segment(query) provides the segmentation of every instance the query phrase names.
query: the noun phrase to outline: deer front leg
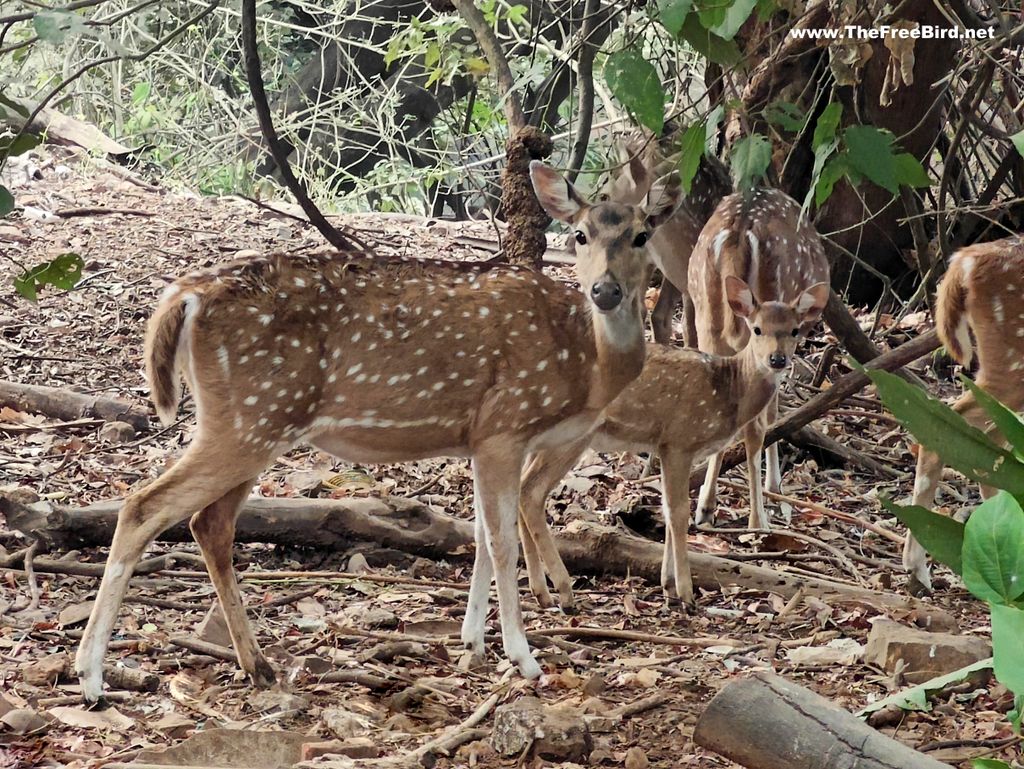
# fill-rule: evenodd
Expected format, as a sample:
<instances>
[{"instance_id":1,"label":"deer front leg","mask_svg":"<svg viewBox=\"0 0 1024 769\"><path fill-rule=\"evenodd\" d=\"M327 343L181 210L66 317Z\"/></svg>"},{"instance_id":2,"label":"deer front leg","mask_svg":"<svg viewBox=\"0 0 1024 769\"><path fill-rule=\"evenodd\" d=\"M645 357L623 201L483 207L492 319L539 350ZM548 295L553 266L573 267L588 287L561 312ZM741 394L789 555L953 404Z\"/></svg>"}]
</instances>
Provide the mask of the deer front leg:
<instances>
[{"instance_id":1,"label":"deer front leg","mask_svg":"<svg viewBox=\"0 0 1024 769\"><path fill-rule=\"evenodd\" d=\"M717 491L716 487L723 460L723 454L719 452L708 457L705 479L699 494L695 523L699 526L705 523L714 524L717 507Z\"/></svg>"},{"instance_id":2,"label":"deer front leg","mask_svg":"<svg viewBox=\"0 0 1024 769\"><path fill-rule=\"evenodd\" d=\"M670 344L673 337L673 318L675 307L682 297L680 290L666 278L663 278L661 289L654 309L651 314L651 322L654 340L660 344Z\"/></svg>"},{"instance_id":3,"label":"deer front leg","mask_svg":"<svg viewBox=\"0 0 1024 769\"><path fill-rule=\"evenodd\" d=\"M481 505L481 494L474 477L474 500L475 518L474 522L475 554L466 613L462 624L461 639L465 647L477 661L482 662L484 658L485 644L485 624L488 611L490 590L494 574L493 564L488 550Z\"/></svg>"},{"instance_id":4,"label":"deer front leg","mask_svg":"<svg viewBox=\"0 0 1024 769\"><path fill-rule=\"evenodd\" d=\"M748 528L766 530L770 528L770 524L764 505L761 473L764 431L759 419L755 418L744 429L744 439L746 454L748 485L750 500L750 513L748 519Z\"/></svg>"},{"instance_id":5,"label":"deer front leg","mask_svg":"<svg viewBox=\"0 0 1024 769\"><path fill-rule=\"evenodd\" d=\"M779 450L779 444L777 440L765 449L765 487L769 491L777 494L781 493L781 470ZM778 392L776 392L765 409L759 417L763 432L767 432L768 428L777 421L779 412L778 399ZM792 506L785 502L781 501L776 503L782 517L788 524L792 518Z\"/></svg>"},{"instance_id":6,"label":"deer front leg","mask_svg":"<svg viewBox=\"0 0 1024 769\"><path fill-rule=\"evenodd\" d=\"M249 623L232 564L232 555L237 514L249 491L256 481L252 478L236 487L192 517L190 527L194 537L199 545L217 594L240 665L257 687L270 687L276 680L275 671L262 654Z\"/></svg>"},{"instance_id":7,"label":"deer front leg","mask_svg":"<svg viewBox=\"0 0 1024 769\"><path fill-rule=\"evenodd\" d=\"M664 444L659 451L662 467L663 511L666 523L666 541L662 569L662 586L668 598L677 597L684 605L691 606L695 603L691 576L688 560L688 533L690 517L689 496L689 477L692 466L692 455Z\"/></svg>"}]
</instances>

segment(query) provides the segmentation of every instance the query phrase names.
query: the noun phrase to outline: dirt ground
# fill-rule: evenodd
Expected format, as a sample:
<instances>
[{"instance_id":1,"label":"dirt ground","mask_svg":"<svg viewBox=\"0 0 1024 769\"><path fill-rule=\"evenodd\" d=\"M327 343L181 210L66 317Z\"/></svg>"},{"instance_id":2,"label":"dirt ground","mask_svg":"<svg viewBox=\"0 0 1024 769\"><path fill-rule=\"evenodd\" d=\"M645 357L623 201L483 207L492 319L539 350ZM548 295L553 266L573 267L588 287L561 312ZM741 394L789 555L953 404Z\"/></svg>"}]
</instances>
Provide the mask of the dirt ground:
<instances>
[{"instance_id":1,"label":"dirt ground","mask_svg":"<svg viewBox=\"0 0 1024 769\"><path fill-rule=\"evenodd\" d=\"M257 635L281 672L279 691L255 692L233 664L175 646L170 638L194 635L213 598L213 588L190 562L133 581L107 660L159 675L156 692L119 692L108 711L80 709L77 684L66 676L45 686L26 683L22 667L48 655L73 652L98 581L93 577L37 573L38 605L31 605L28 574L20 568L0 569L0 717L12 707L35 711L48 719L22 735L0 727L0 767L89 767L136 758L143 749L171 745L196 732L222 725L243 734L229 744L233 759L262 752L259 731L289 730L326 739L341 734L367 737L383 756L403 756L463 720L490 698L499 705L528 693L581 714L602 715L621 705L644 705L614 725L596 720L590 766L642 766L637 747L653 767L731 767L735 765L692 744L691 731L703 707L725 684L754 670L773 670L855 711L903 686L899 678L853 657L835 662L831 652L865 642L871 620L886 613L869 602L828 604L812 595L782 616L783 598L730 585L700 593L695 615L666 606L657 587L632 578L596 580L581 574L576 584L581 612L571 617L540 608L521 584L528 630L581 625L647 633L648 641L565 640L540 651L548 674L532 685L509 672L495 643L485 670L464 670L457 637L471 564L469 553L434 562L356 542L344 553L315 550L316 532L310 531L310 549L236 545L236 565ZM323 245L318 234L291 218L246 201L167 191L103 163L55 150L11 169L14 194L26 213L0 221L0 379L100 393L149 408L141 366L143 326L162 288L177 275L253 250L295 251ZM134 435L99 434L104 425L92 419L67 424L43 415L0 409L0 487L28 487L44 499L74 506L125 495L136 483L157 476L188 442L193 423L191 401L185 400L178 425ZM723 487L718 528L693 534L689 546L786 571L897 591L904 586L896 543L799 506L790 525L803 539L788 536L783 525L768 538L745 533L746 495ZM909 495L913 468L910 441L867 390L815 426L898 470L899 478L881 478L784 446L786 493L896 529L877 499ZM254 493L264 496L412 496L462 519L472 515L467 462L436 460L397 466L351 466L310 449L297 449L266 471ZM1005 715L1011 703L1005 689L993 682L951 688L932 701L928 712L906 712L881 730L949 765L968 767L970 757L1019 758ZM587 455L548 504L556 526L580 518L615 524L652 538L661 538L658 485L635 455ZM489 259L497 235L488 223L454 224L409 217L364 215L346 218L384 253ZM11 287L20 265L32 265L70 250L85 258L84 278L75 291L45 290L36 305L20 298ZM941 568L933 604L951 616L962 632L988 635L986 612ZM542 758L497 756L485 738L495 714L487 708L475 738L436 766L548 766ZM830 339L821 333L806 346L785 401L804 401ZM878 337L894 345L924 330L926 318L880 319ZM324 670L367 672L386 681L381 688L321 681ZM976 492L950 473L941 501L955 509L976 499ZM0 520L0 558L27 544ZM956 388L922 363L914 369L948 397ZM668 635L706 639L701 650L663 642ZM199 553L195 546L156 544L151 552ZM841 356L825 366L824 384L845 371ZM104 550L77 552L72 560L102 564ZM742 484L742 468L725 477Z\"/></svg>"}]
</instances>

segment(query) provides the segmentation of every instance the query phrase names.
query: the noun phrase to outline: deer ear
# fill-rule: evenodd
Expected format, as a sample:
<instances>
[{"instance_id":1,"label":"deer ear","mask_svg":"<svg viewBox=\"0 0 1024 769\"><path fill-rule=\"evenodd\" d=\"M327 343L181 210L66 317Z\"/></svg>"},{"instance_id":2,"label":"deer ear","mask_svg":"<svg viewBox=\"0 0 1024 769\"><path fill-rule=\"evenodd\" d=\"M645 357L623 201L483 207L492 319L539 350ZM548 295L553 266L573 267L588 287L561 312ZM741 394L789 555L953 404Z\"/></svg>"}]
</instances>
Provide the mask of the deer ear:
<instances>
[{"instance_id":1,"label":"deer ear","mask_svg":"<svg viewBox=\"0 0 1024 769\"><path fill-rule=\"evenodd\" d=\"M816 321L822 314L828 301L830 291L828 283L822 282L814 285L804 291L792 304L797 313L801 316L802 322L807 323Z\"/></svg>"},{"instance_id":2,"label":"deer ear","mask_svg":"<svg viewBox=\"0 0 1024 769\"><path fill-rule=\"evenodd\" d=\"M535 160L530 163L530 176L535 193L542 207L552 218L568 223L574 223L587 205L586 201L564 177L540 161Z\"/></svg>"},{"instance_id":3,"label":"deer ear","mask_svg":"<svg viewBox=\"0 0 1024 769\"><path fill-rule=\"evenodd\" d=\"M730 275L725 278L726 297L731 308L736 315L746 318L750 317L757 310L757 301L748 285L741 279L735 276Z\"/></svg>"},{"instance_id":4,"label":"deer ear","mask_svg":"<svg viewBox=\"0 0 1024 769\"><path fill-rule=\"evenodd\" d=\"M682 200L681 182L678 172L674 171L653 182L645 198L644 207L648 225L654 228L659 226L672 217Z\"/></svg>"},{"instance_id":5,"label":"deer ear","mask_svg":"<svg viewBox=\"0 0 1024 769\"><path fill-rule=\"evenodd\" d=\"M625 171L632 185L634 190L640 190L648 187L650 182L648 170L642 158L643 150L643 146L632 142L626 145L626 152L628 156L628 160Z\"/></svg>"}]
</instances>

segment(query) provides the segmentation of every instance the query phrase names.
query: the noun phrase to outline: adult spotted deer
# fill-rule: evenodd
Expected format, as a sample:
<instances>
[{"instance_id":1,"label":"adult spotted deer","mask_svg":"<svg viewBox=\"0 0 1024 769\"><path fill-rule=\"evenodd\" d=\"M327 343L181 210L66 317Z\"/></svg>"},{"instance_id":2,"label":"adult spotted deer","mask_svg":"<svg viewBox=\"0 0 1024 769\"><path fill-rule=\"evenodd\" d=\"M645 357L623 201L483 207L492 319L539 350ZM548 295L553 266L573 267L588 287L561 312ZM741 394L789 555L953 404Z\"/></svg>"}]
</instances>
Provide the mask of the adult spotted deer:
<instances>
[{"instance_id":1,"label":"adult spotted deer","mask_svg":"<svg viewBox=\"0 0 1024 769\"><path fill-rule=\"evenodd\" d=\"M673 335L673 317L676 305L682 302L684 313L683 340L688 347L697 346L697 336L693 304L688 287L688 263L702 229L716 206L728 189L727 174L714 158L703 158L690 190L672 217L653 234L650 247L653 261L664 276L657 303L651 315L651 322L655 341L669 344ZM625 149L628 159L622 169L602 191L601 198L631 205L639 204L657 178L677 164L677 157L662 158L657 144L653 139L629 141Z\"/></svg>"},{"instance_id":2,"label":"adult spotted deer","mask_svg":"<svg viewBox=\"0 0 1024 769\"><path fill-rule=\"evenodd\" d=\"M976 381L979 386L1013 410L1024 411L1024 237L1017 236L963 248L951 258L948 269L938 288L935 309L937 332L952 357L966 367L970 366L976 348L978 363ZM935 499L943 464L937 454L922 447L919 451L913 494L913 504L930 508ZM908 534L903 554L903 564L910 574L912 593L931 590L931 578L925 551L913 536ZM971 392L967 391L951 406L971 424L990 433L997 431ZM983 486L980 493L987 498L994 490ZM972 346L971 331L976 344Z\"/></svg>"},{"instance_id":3,"label":"adult spotted deer","mask_svg":"<svg viewBox=\"0 0 1024 769\"><path fill-rule=\"evenodd\" d=\"M649 343L643 372L609 405L593 433L565 446L541 451L530 460L524 477L520 511L520 529L531 589L543 607L554 605L545 581L545 569L559 595L559 602L564 610L573 607L571 579L560 558L545 517L544 504L549 492L575 463L588 445L600 451L657 450L662 462L662 501L667 534L660 581L667 595L692 605L693 592L687 555L687 534L690 519L689 478L694 461L724 448L742 431L747 438L749 463L751 447L759 447L764 433L758 417L775 394L797 347L800 333L819 317L830 294L826 282L808 288L790 303L757 301L747 284L733 275L724 279L727 300L733 312L751 329L757 329L741 352L729 358ZM761 495L760 477L751 473L748 480L753 510L758 508Z\"/></svg>"},{"instance_id":4,"label":"adult spotted deer","mask_svg":"<svg viewBox=\"0 0 1024 769\"><path fill-rule=\"evenodd\" d=\"M822 242L814 227L802 218L798 204L780 190L760 188L749 192L732 194L722 200L702 231L689 263L689 287L694 301L699 349L721 355L732 355L746 346L751 334L760 335L764 330L747 323L735 313L729 301L725 283L730 276L738 277L748 284L757 301L791 303L813 285L829 282L829 270ZM721 466L721 453L709 457L706 478L699 497L696 519L698 523L714 516L716 505L716 485ZM769 402L759 419L761 428L746 435L749 476L760 477L763 445L750 445L778 415L777 393ZM770 491L778 492L782 483L777 444L767 449L766 485ZM769 523L760 494L751 499L751 524L766 529Z\"/></svg>"},{"instance_id":5,"label":"adult spotted deer","mask_svg":"<svg viewBox=\"0 0 1024 769\"><path fill-rule=\"evenodd\" d=\"M642 299L650 263L645 245L652 231L673 213L679 194L677 176L653 187L642 206L587 203L569 183L540 162L530 167L535 190L547 212L575 227L581 294L536 271L517 267L414 260L381 261L338 252L300 257L272 256L187 275L168 288L150 322L146 342L147 377L158 414L165 423L174 420L183 374L196 403L197 427L193 441L179 461L161 477L130 495L121 509L104 576L76 660L85 698L93 702L102 696L102 660L134 566L150 541L167 527L188 517L208 567L242 668L258 686L272 683L275 673L259 650L232 570L231 553L236 513L259 473L287 449L303 441L350 461L382 463L444 455L469 456L473 459L476 557L462 639L475 654L482 653L490 583L496 577L504 651L526 678L540 675L523 630L516 576L518 554L516 525L522 464L526 453L568 442L589 431L606 405L641 371L644 358Z\"/></svg>"}]
</instances>

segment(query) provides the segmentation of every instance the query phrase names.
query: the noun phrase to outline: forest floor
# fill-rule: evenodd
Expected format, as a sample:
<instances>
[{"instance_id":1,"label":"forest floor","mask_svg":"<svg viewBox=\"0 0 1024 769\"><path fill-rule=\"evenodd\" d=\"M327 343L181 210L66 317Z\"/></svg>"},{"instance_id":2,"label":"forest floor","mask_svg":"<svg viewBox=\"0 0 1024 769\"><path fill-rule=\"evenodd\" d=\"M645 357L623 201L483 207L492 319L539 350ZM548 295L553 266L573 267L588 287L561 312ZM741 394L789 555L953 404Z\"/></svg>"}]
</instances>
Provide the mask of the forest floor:
<instances>
[{"instance_id":1,"label":"forest floor","mask_svg":"<svg viewBox=\"0 0 1024 769\"><path fill-rule=\"evenodd\" d=\"M74 649L97 584L96 578L38 573L39 606L27 609L29 580L24 570L0 568L0 718L13 707L34 710L48 721L22 735L0 724L0 767L89 767L136 758L142 749L172 745L196 731L223 725L238 733L222 746L236 766L255 766L268 752L262 731L288 730L323 738L363 735L384 756L403 755L467 718L482 702L505 703L529 693L575 712L598 716L639 701L646 707L616 723L594 718L592 766L645 766L641 753L653 767L733 767L731 763L692 744L692 729L702 709L723 685L756 669L773 670L854 712L903 686L898 676L864 662L861 653L873 619L888 614L907 624L908 616L866 603L828 603L810 595L782 616L783 597L731 586L701 591L692 616L665 605L658 587L634 578L576 580L580 613L572 617L539 608L523 585L522 596L528 630L579 624L644 632L647 641L599 639L560 643L542 651L547 674L533 685L509 672L495 643L486 670L463 669L457 637L472 560L467 553L432 562L358 542L342 553L317 550L313 531L308 549L238 544L235 561L257 636L286 677L278 692L255 692L234 664L172 646L170 637L193 634L212 603L213 587L188 563L132 582L107 660L158 674L158 691L122 693L105 712L83 710L71 678L40 686L26 682L22 666ZM323 245L317 232L290 218L237 198L207 198L158 188L112 167L55 149L33 168L14 166L16 198L26 212L0 224L0 379L100 393L149 408L141 367L144 324L164 286L177 275L253 250L294 251ZM100 436L103 425L90 419L69 424L41 415L0 409L0 487L26 486L45 499L73 506L122 496L141 481L155 477L187 445L194 422L188 399L178 425L136 435ZM798 506L788 535L783 523L769 536L747 534L745 493L722 487L718 528L692 534L689 547L788 571L899 592L904 586L897 543ZM899 471L899 478L877 478L783 444L785 492L899 530L879 504L879 496L907 497L913 480L911 441L867 389L815 426ZM310 449L296 449L264 473L254 493L263 496L412 496L462 519L471 517L471 484L466 461L441 459L403 465L353 467ZM967 767L971 758L1020 756L1005 716L1011 702L1004 688L992 681L947 689L925 711L900 713L882 731L949 764ZM661 537L658 481L645 475L641 457L589 454L557 490L548 507L558 527L579 518L615 524L656 539ZM454 224L415 217L364 215L344 218L384 253L478 259L490 257L497 234L487 223ZM74 292L45 290L34 305L11 288L19 265L33 265L70 250L86 259L85 278ZM938 569L935 610L966 633L988 636L987 613L946 570ZM439 767L548 765L544 760L496 756L485 737L495 714L487 709L480 737L437 761ZM808 385L831 341L821 333L806 345L785 399L792 406L819 388ZM892 346L925 330L926 318L919 314L877 323L877 338ZM384 689L318 681L316 671L358 669L386 679ZM956 509L977 496L959 476L948 473L941 501ZM914 368L937 392L950 397L957 388L920 362ZM662 642L667 635L703 638L705 649L689 649ZM25 544L0 519L0 539L9 554ZM840 356L826 366L824 385L846 370ZM196 546L156 544L150 551L198 553ZM77 561L103 564L105 550L77 552ZM365 577L295 573L365 569ZM742 468L725 476L742 485ZM294 573L275 580L276 569Z\"/></svg>"}]
</instances>

